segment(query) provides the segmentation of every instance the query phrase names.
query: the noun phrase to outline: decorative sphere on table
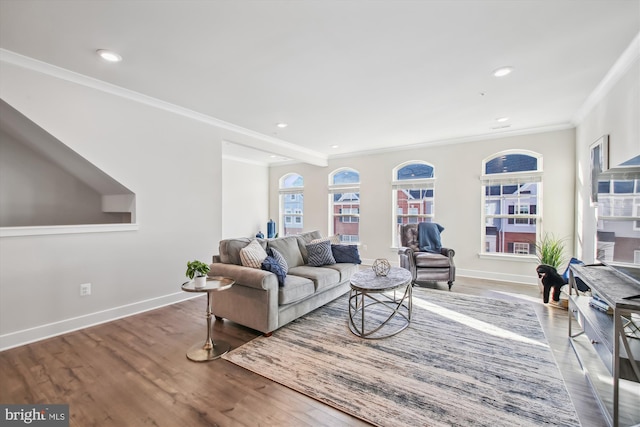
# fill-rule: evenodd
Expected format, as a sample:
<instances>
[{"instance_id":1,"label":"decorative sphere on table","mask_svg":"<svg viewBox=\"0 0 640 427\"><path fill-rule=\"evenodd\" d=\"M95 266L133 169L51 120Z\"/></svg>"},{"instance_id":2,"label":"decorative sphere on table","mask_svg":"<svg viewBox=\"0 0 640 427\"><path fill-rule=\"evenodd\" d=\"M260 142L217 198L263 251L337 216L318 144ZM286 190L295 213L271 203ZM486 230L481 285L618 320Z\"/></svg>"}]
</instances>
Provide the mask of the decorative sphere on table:
<instances>
[{"instance_id":1,"label":"decorative sphere on table","mask_svg":"<svg viewBox=\"0 0 640 427\"><path fill-rule=\"evenodd\" d=\"M391 268L391 266L388 260L386 259L376 259L373 264L372 267L373 271L375 272L376 276L387 276Z\"/></svg>"}]
</instances>

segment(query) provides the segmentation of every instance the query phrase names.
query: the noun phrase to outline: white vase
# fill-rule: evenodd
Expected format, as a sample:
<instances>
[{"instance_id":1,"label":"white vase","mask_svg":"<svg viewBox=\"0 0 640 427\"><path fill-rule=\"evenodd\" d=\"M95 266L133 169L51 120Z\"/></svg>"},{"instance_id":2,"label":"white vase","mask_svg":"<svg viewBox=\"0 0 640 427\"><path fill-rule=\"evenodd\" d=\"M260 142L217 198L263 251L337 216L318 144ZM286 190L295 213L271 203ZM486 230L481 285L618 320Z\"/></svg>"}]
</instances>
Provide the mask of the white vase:
<instances>
[{"instance_id":1,"label":"white vase","mask_svg":"<svg viewBox=\"0 0 640 427\"><path fill-rule=\"evenodd\" d=\"M202 288L206 286L206 282L207 276L197 276L193 278L194 282L194 287L197 288Z\"/></svg>"}]
</instances>

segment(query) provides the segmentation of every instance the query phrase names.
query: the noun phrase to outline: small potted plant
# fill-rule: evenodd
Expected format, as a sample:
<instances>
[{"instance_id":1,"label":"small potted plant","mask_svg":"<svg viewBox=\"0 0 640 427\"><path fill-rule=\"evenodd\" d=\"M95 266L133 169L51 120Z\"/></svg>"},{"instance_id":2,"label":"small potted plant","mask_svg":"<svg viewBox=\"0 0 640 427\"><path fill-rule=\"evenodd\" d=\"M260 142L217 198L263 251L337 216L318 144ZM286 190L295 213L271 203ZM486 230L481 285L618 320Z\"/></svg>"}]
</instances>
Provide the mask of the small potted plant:
<instances>
[{"instance_id":1,"label":"small potted plant","mask_svg":"<svg viewBox=\"0 0 640 427\"><path fill-rule=\"evenodd\" d=\"M545 233L542 239L536 243L536 247L539 264L552 266L556 270L562 265L564 258L563 254L565 249L565 243L564 239L556 238L553 234Z\"/></svg>"},{"instance_id":2,"label":"small potted plant","mask_svg":"<svg viewBox=\"0 0 640 427\"><path fill-rule=\"evenodd\" d=\"M206 280L207 274L210 269L209 265L197 260L187 262L186 276L190 279L194 281L194 285L197 289L206 286Z\"/></svg>"}]
</instances>

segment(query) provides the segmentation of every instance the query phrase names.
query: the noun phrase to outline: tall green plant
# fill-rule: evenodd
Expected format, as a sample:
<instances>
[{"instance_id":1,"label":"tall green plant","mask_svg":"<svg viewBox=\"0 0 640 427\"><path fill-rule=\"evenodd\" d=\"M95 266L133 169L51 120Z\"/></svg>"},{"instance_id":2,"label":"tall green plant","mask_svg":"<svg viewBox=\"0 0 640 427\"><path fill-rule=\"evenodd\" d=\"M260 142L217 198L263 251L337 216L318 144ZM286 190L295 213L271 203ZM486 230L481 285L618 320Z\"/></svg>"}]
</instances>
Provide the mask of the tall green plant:
<instances>
[{"instance_id":1,"label":"tall green plant","mask_svg":"<svg viewBox=\"0 0 640 427\"><path fill-rule=\"evenodd\" d=\"M545 233L542 239L536 243L537 254L539 263L552 266L557 270L562 265L564 258L565 243L564 239L556 238L552 233Z\"/></svg>"}]
</instances>

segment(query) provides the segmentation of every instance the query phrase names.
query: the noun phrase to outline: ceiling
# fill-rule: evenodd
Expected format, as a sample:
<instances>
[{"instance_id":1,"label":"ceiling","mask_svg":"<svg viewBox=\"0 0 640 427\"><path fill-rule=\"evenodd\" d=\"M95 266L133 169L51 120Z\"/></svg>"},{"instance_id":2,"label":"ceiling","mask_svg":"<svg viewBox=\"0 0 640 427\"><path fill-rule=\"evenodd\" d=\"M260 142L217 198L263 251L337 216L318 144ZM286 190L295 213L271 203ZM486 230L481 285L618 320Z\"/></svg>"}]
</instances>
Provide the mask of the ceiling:
<instances>
[{"instance_id":1,"label":"ceiling","mask_svg":"<svg viewBox=\"0 0 640 427\"><path fill-rule=\"evenodd\" d=\"M584 103L640 31L640 0L413 0L302 0L298 1L92 0L0 0L0 46L3 56L19 54L146 95L225 124L231 130L225 134L227 153L268 163L282 161L283 157L301 160L312 157L316 159L416 145L437 144L502 135L572 126ZM97 58L96 49L111 49L123 56L123 61L114 65ZM513 66L513 73L498 79L491 73L500 66ZM277 128L276 123L288 123L286 128Z\"/></svg>"}]
</instances>

